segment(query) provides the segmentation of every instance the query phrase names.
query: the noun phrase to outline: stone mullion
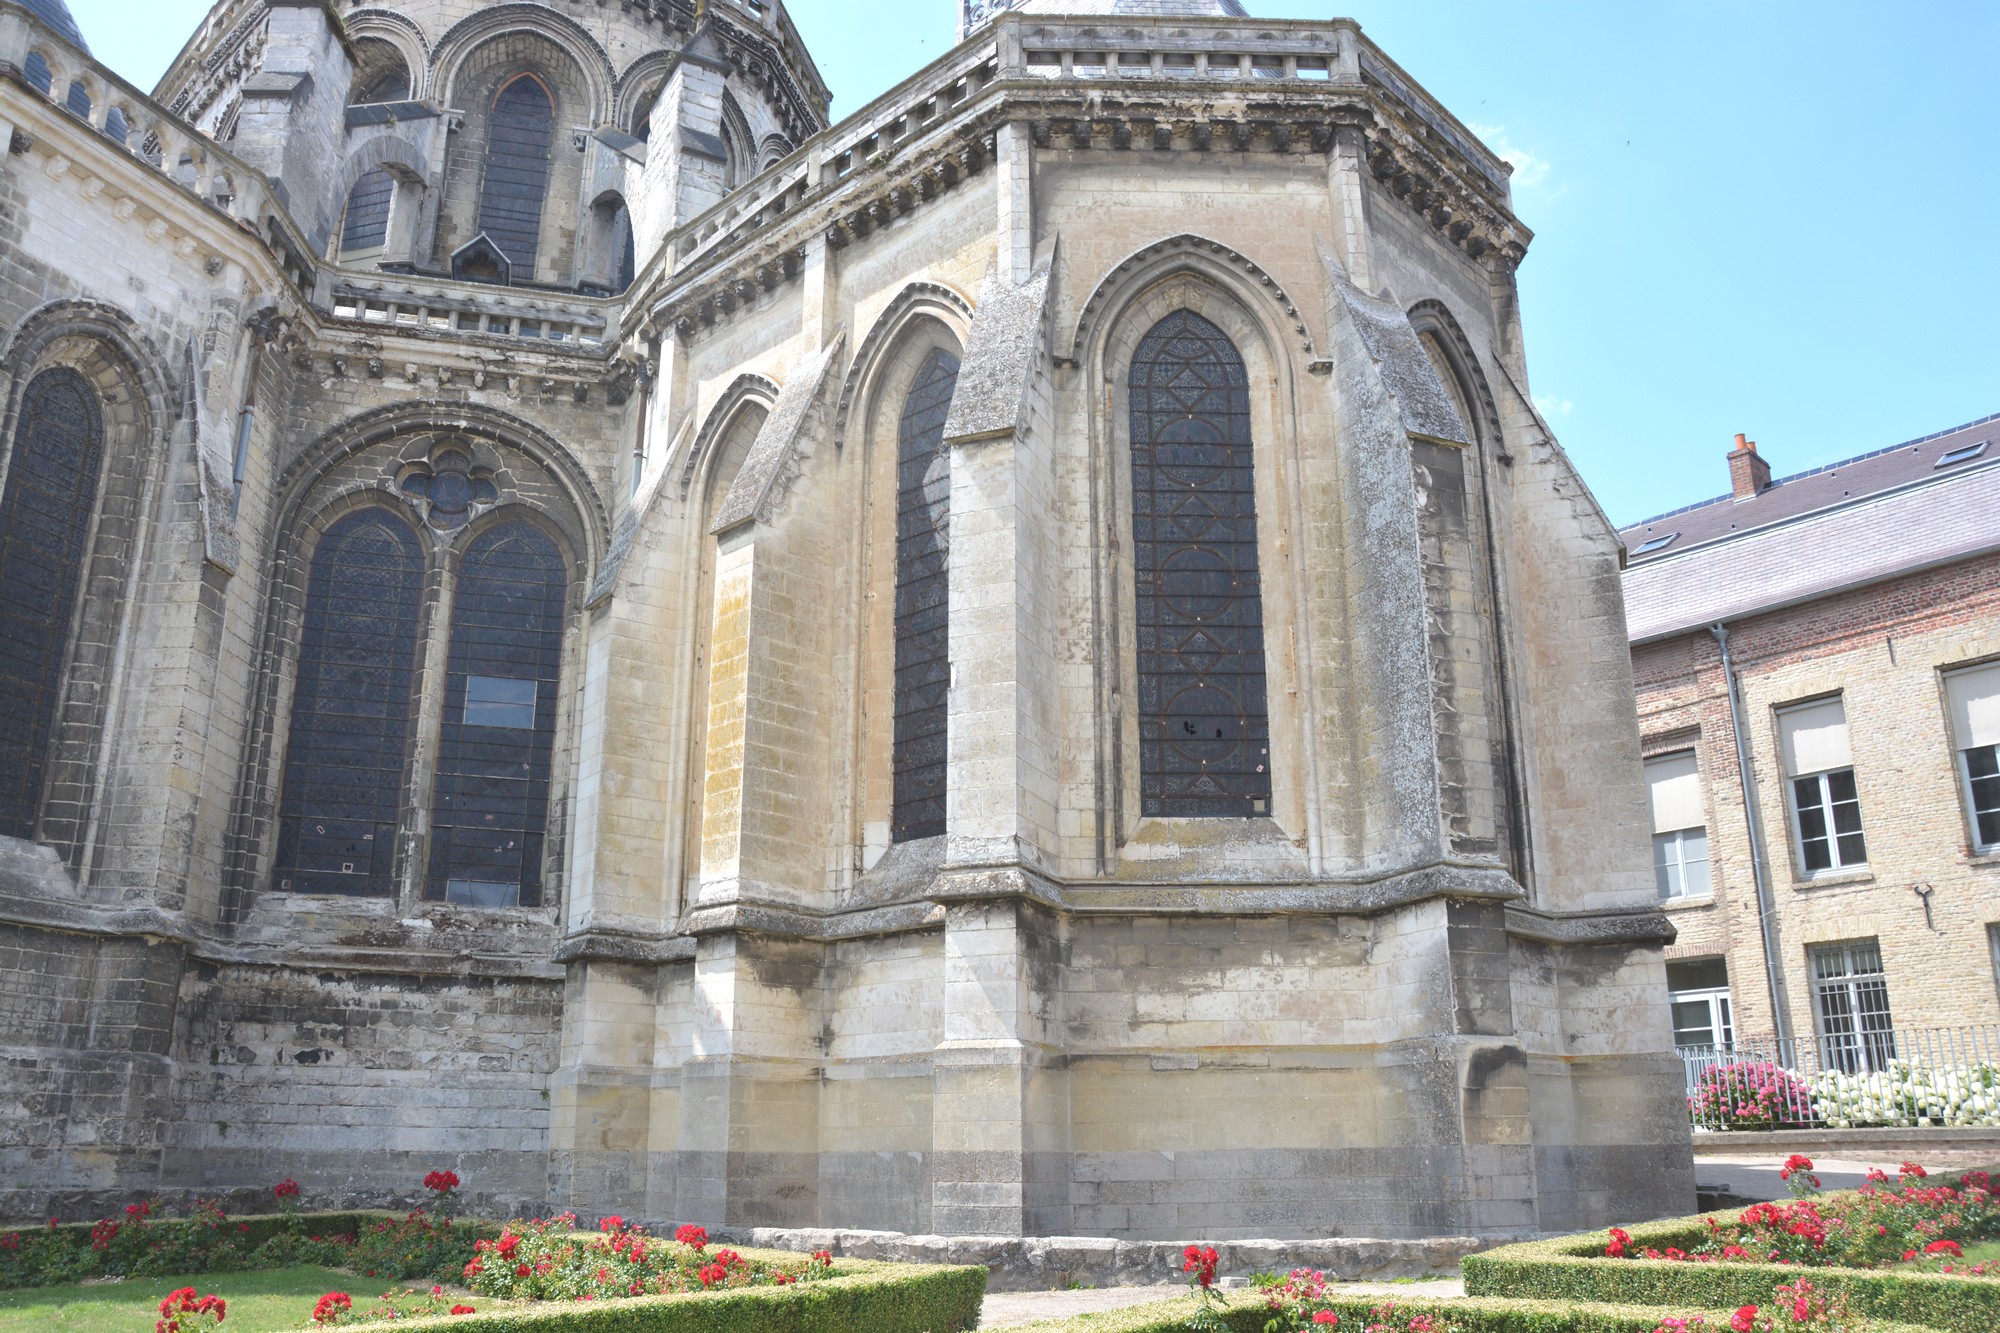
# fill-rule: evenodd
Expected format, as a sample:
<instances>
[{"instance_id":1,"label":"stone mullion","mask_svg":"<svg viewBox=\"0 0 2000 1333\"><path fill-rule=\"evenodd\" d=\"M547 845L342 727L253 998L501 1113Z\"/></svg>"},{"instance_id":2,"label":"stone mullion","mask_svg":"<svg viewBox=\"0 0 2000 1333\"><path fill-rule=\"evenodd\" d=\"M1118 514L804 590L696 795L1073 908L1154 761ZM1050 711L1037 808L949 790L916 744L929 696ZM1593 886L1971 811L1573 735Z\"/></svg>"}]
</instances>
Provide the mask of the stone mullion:
<instances>
[{"instance_id":1,"label":"stone mullion","mask_svg":"<svg viewBox=\"0 0 2000 1333\"><path fill-rule=\"evenodd\" d=\"M412 691L415 719L410 731L408 774L401 819L403 862L399 878L398 903L406 910L415 910L424 900L431 836L431 808L438 767L453 610L462 549L433 541L431 559L427 562L423 615L418 632L423 656Z\"/></svg>"}]
</instances>

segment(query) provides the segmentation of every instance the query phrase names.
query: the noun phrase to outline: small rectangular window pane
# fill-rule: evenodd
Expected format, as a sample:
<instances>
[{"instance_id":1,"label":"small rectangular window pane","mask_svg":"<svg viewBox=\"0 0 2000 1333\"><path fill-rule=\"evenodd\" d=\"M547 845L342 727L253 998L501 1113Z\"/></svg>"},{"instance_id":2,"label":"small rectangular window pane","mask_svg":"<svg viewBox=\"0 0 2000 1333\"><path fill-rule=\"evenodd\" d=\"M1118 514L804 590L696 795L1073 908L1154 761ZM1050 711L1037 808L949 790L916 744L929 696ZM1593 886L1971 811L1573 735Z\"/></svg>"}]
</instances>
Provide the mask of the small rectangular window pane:
<instances>
[{"instance_id":1,"label":"small rectangular window pane","mask_svg":"<svg viewBox=\"0 0 2000 1333\"><path fill-rule=\"evenodd\" d=\"M1727 959L1720 957L1667 962L1668 983L1671 991L1716 990L1727 990L1729 983Z\"/></svg>"},{"instance_id":2,"label":"small rectangular window pane","mask_svg":"<svg viewBox=\"0 0 2000 1333\"><path fill-rule=\"evenodd\" d=\"M1795 780L1792 786L1801 861L1806 873L1865 865L1867 857L1854 771L1847 769Z\"/></svg>"},{"instance_id":3,"label":"small rectangular window pane","mask_svg":"<svg viewBox=\"0 0 2000 1333\"><path fill-rule=\"evenodd\" d=\"M2000 848L2000 744L1963 751L1978 845L1985 850Z\"/></svg>"},{"instance_id":4,"label":"small rectangular window pane","mask_svg":"<svg viewBox=\"0 0 2000 1333\"><path fill-rule=\"evenodd\" d=\"M446 901L454 905L482 908L498 908L513 907L519 905L520 889L519 884L461 879L452 879L447 882Z\"/></svg>"},{"instance_id":5,"label":"small rectangular window pane","mask_svg":"<svg viewBox=\"0 0 2000 1333\"><path fill-rule=\"evenodd\" d=\"M1676 1047L1714 1046L1717 1036L1713 1024L1713 1008L1707 999L1676 1001L1672 1006Z\"/></svg>"},{"instance_id":6,"label":"small rectangular window pane","mask_svg":"<svg viewBox=\"0 0 2000 1333\"><path fill-rule=\"evenodd\" d=\"M532 730L535 722L535 708L539 681L477 676L468 676L464 721L467 725Z\"/></svg>"}]
</instances>

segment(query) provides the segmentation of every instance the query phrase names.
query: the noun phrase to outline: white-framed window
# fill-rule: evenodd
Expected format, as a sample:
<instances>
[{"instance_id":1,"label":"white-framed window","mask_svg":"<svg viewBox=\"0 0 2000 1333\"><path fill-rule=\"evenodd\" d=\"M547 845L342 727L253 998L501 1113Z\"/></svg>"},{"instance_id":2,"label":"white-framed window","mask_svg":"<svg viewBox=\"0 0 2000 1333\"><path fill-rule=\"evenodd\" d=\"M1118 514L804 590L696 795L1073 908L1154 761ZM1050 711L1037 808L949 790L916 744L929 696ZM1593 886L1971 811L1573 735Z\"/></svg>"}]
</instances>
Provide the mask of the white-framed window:
<instances>
[{"instance_id":1,"label":"white-framed window","mask_svg":"<svg viewBox=\"0 0 2000 1333\"><path fill-rule=\"evenodd\" d=\"M1712 891L1707 830L1704 823L1699 771L1695 751L1684 751L1648 759L1645 766L1653 819L1653 845L1658 893L1662 901L1708 896Z\"/></svg>"},{"instance_id":2,"label":"white-framed window","mask_svg":"<svg viewBox=\"0 0 2000 1333\"><path fill-rule=\"evenodd\" d=\"M1667 970L1675 1045L1680 1050L1726 1051L1734 1042L1732 1000L1726 958L1715 957L1667 963Z\"/></svg>"},{"instance_id":3,"label":"white-framed window","mask_svg":"<svg viewBox=\"0 0 2000 1333\"><path fill-rule=\"evenodd\" d=\"M1866 865L1867 851L1843 700L1836 698L1782 710L1778 716L1795 840L1800 868L1807 877Z\"/></svg>"},{"instance_id":4,"label":"white-framed window","mask_svg":"<svg viewBox=\"0 0 2000 1333\"><path fill-rule=\"evenodd\" d=\"M1946 683L1952 719L1953 740L1974 848L1982 852L2000 850L2000 663L1948 673Z\"/></svg>"},{"instance_id":5,"label":"white-framed window","mask_svg":"<svg viewBox=\"0 0 2000 1333\"><path fill-rule=\"evenodd\" d=\"M1889 997L1878 940L1867 940L1813 947L1807 951L1821 1046L1822 1067L1853 1074L1886 1069L1897 1053Z\"/></svg>"}]
</instances>

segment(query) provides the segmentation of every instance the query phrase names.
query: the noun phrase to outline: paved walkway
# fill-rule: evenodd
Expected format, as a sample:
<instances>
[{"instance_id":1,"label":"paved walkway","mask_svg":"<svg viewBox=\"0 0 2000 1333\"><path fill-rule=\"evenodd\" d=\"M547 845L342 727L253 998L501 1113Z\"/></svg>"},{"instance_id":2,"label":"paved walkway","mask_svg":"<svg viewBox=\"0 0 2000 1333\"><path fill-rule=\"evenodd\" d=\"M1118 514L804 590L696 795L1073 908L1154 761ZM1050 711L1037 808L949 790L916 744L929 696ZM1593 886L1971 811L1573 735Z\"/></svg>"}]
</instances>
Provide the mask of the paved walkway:
<instances>
[{"instance_id":1,"label":"paved walkway","mask_svg":"<svg viewBox=\"0 0 2000 1333\"><path fill-rule=\"evenodd\" d=\"M1732 1194L1752 1199L1775 1200L1790 1197L1788 1187L1779 1175L1788 1154L1746 1152L1726 1154L1703 1153L1695 1157L1696 1180L1699 1185L1726 1184ZM1813 1157L1816 1173L1827 1191L1857 1188L1864 1183L1870 1169L1881 1169L1894 1181L1905 1158L1899 1155L1880 1159ZM1987 1164L1991 1154L1917 1154L1922 1165L1933 1174Z\"/></svg>"},{"instance_id":2,"label":"paved walkway","mask_svg":"<svg viewBox=\"0 0 2000 1333\"><path fill-rule=\"evenodd\" d=\"M1040 1321L1116 1310L1171 1300L1186 1294L1184 1287L1150 1286L1034 1292L990 1293L985 1300L981 1329L1012 1328ZM1385 1297L1408 1301L1463 1297L1463 1282L1455 1279L1409 1283L1341 1283L1341 1294Z\"/></svg>"}]
</instances>

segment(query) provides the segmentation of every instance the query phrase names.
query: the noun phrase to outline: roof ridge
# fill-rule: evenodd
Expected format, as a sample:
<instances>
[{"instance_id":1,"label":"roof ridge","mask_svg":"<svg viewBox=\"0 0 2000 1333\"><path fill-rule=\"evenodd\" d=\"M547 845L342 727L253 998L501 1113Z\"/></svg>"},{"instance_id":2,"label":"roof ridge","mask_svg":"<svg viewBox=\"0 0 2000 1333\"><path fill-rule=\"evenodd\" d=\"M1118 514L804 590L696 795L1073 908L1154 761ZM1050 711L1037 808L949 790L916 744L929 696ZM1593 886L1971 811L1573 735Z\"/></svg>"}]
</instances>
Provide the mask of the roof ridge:
<instances>
[{"instance_id":1,"label":"roof ridge","mask_svg":"<svg viewBox=\"0 0 2000 1333\"><path fill-rule=\"evenodd\" d=\"M1957 433L2000 421L2000 411L1984 417L1896 444L1774 479L1768 489L1831 472L1844 467L1920 445ZM1733 502L1733 493L1725 493L1715 497L1671 510L1621 526L1617 531L1628 532L1726 502Z\"/></svg>"}]
</instances>

